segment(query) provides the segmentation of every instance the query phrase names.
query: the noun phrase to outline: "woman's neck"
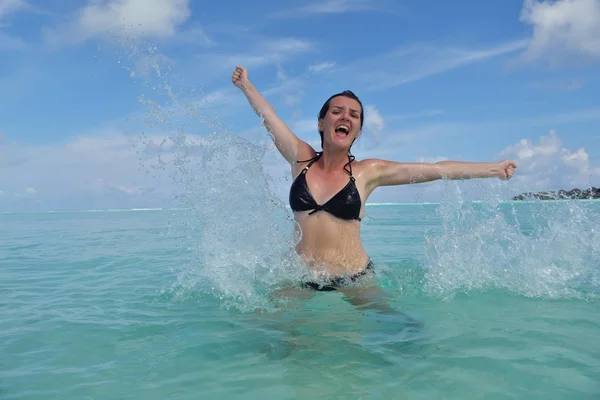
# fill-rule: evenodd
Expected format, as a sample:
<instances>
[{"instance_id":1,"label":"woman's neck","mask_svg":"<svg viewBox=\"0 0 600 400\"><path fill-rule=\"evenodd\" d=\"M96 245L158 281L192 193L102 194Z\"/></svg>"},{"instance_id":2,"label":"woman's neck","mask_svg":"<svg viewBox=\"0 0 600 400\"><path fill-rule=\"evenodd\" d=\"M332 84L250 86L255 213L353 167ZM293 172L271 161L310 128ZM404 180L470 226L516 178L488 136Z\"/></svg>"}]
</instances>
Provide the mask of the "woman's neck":
<instances>
[{"instance_id":1,"label":"woman's neck","mask_svg":"<svg viewBox=\"0 0 600 400\"><path fill-rule=\"evenodd\" d=\"M349 159L349 153L348 149L344 150L332 150L324 147L322 156L320 157L321 165L324 170L328 172L333 172L338 170L348 163Z\"/></svg>"}]
</instances>

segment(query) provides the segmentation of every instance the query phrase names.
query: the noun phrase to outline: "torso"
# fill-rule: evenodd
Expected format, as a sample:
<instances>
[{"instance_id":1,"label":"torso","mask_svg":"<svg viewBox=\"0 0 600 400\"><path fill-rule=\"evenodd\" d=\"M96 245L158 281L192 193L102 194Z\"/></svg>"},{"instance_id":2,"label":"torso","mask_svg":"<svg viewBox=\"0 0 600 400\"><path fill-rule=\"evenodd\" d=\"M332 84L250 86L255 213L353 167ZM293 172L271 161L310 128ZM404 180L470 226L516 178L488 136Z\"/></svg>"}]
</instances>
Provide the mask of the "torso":
<instances>
[{"instance_id":1,"label":"torso","mask_svg":"<svg viewBox=\"0 0 600 400\"><path fill-rule=\"evenodd\" d=\"M303 189L308 188L307 193L303 193L305 203L313 199L318 206L330 205L332 209L329 213L327 208L318 210L295 211L295 217L302 237L296 248L298 254L302 256L308 267L314 270L324 271L334 275L352 274L362 271L368 264L369 258L362 245L360 238L360 221L352 217L362 218L366 199L370 193L364 183L363 169L360 162L351 162L351 175L341 167L339 173L329 174L321 170L316 162L300 163L293 169L294 180L292 188L296 185ZM295 195L303 190L295 190ZM306 179L306 185L304 185L302 178ZM289 198L297 203L297 199Z\"/></svg>"}]
</instances>

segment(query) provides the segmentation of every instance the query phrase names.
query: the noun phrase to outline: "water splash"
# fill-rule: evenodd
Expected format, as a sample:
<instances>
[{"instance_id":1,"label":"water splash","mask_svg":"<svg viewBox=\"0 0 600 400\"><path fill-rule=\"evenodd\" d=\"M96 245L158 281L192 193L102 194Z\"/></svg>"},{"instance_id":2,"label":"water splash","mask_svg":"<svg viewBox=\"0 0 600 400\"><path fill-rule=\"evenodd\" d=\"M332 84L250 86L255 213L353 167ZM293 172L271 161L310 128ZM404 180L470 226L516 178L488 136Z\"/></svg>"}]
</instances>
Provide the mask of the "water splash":
<instances>
[{"instance_id":1,"label":"water splash","mask_svg":"<svg viewBox=\"0 0 600 400\"><path fill-rule=\"evenodd\" d=\"M268 288L290 278L292 264L286 264L286 256L296 239L290 214L283 204L271 194L269 186L262 169L262 148L233 135L218 134L204 136L201 146L187 148L193 153L196 166L181 170L181 178L184 184L178 196L181 205L185 207L194 226L194 235L190 238L192 242L194 289L212 293L230 305L242 309L269 308ZM189 269L185 274L187 280L191 274Z\"/></svg>"},{"instance_id":2,"label":"water splash","mask_svg":"<svg viewBox=\"0 0 600 400\"><path fill-rule=\"evenodd\" d=\"M441 232L427 234L425 244L425 289L430 294L446 298L461 292L466 293L492 289L504 290L528 297L555 299L562 298L581 298L590 299L600 297L600 231L596 224L600 219L598 203L588 203L575 200L516 202L502 202L490 200L479 203L464 202L458 184L448 184L445 198L436 212L441 220Z\"/></svg>"},{"instance_id":3,"label":"water splash","mask_svg":"<svg viewBox=\"0 0 600 400\"><path fill-rule=\"evenodd\" d=\"M185 84L176 82L169 65L163 68L168 57L162 56L156 46L124 41L123 46L129 66L124 67L140 82L145 94L139 96L139 101L146 107L145 124L152 132L142 134L136 142L141 165L158 178L157 185L169 184L169 189L179 211L174 213L169 233L176 237L189 253L189 261L184 265L173 266L178 278L171 291L185 298L195 292L211 295L221 300L224 306L244 311L259 309L273 309L269 298L270 288L295 277L298 263L289 253L298 240L290 212L271 191L272 182L263 168L263 159L271 144L267 136L264 142L252 142L229 132L222 126L221 121L206 108L205 93L194 88L184 91ZM134 74L132 65L143 71Z\"/></svg>"}]
</instances>

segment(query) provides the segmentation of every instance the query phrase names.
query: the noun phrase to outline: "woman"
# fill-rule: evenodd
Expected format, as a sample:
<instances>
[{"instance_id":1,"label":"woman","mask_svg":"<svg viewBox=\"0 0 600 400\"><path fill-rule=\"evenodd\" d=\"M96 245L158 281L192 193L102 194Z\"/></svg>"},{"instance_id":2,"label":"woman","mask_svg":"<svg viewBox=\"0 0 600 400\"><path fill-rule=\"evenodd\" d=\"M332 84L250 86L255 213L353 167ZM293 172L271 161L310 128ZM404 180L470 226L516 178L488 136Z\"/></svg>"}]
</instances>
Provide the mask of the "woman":
<instances>
[{"instance_id":1,"label":"woman","mask_svg":"<svg viewBox=\"0 0 600 400\"><path fill-rule=\"evenodd\" d=\"M348 280L353 281L372 270L372 264L360 241L360 223L365 211L365 202L376 187L426 182L441 179L462 179L495 177L506 180L512 178L516 164L510 160L494 163L474 163L445 161L434 163L404 163L375 159L355 160L351 153L351 146L361 133L364 120L364 111L360 101L352 92L347 91L334 95L326 101L319 114L317 123L321 139L322 151L318 152L295 135L277 115L274 109L249 81L247 69L237 66L232 75L232 83L241 89L256 113L263 118L265 127L271 134L277 149L290 165L294 181L290 187L289 201L302 235L296 249L308 267L315 271L319 270L326 273L327 281L323 286L309 281L305 285L316 290L335 290Z\"/></svg>"}]
</instances>

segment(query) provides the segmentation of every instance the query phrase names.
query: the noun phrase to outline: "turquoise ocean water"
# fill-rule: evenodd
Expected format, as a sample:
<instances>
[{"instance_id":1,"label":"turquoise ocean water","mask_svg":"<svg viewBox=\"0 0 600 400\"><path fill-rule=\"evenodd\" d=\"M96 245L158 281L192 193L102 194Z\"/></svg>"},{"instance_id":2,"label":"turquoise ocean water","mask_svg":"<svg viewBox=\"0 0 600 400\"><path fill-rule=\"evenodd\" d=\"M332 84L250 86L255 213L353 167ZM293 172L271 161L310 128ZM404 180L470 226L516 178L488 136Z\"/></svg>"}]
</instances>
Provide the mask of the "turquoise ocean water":
<instances>
[{"instance_id":1,"label":"turquoise ocean water","mask_svg":"<svg viewBox=\"0 0 600 400\"><path fill-rule=\"evenodd\" d=\"M202 216L196 212L155 210L0 214L0 364L0 399L12 399L342 399L600 399L600 218L600 203L583 201L478 203L447 201L437 204L368 206L362 230L364 243L377 268L376 284L389 296L385 299L396 312L380 313L375 308L354 306L339 292L319 293L290 302L272 297L279 286L297 278L296 264L285 255L293 238L291 222L284 207L275 207L247 218L226 217L232 210L201 206Z\"/></svg>"}]
</instances>

